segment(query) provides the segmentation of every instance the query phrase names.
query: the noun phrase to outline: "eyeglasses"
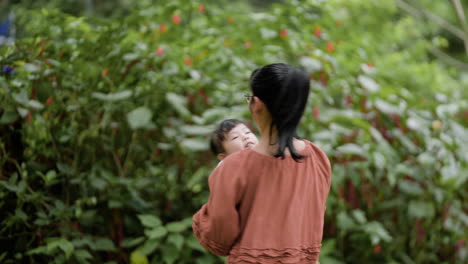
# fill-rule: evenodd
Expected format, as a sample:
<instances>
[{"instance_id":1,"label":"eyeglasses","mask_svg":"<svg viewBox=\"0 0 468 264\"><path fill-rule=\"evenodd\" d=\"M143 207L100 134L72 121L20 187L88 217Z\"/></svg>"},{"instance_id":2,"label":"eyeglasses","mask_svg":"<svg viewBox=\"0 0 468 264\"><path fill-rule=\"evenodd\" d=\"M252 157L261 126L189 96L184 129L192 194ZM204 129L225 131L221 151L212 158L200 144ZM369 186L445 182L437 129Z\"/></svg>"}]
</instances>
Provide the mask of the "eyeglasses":
<instances>
[{"instance_id":1,"label":"eyeglasses","mask_svg":"<svg viewBox=\"0 0 468 264\"><path fill-rule=\"evenodd\" d=\"M252 99L254 96L249 94L245 94L244 96L246 99L247 103L250 103Z\"/></svg>"}]
</instances>

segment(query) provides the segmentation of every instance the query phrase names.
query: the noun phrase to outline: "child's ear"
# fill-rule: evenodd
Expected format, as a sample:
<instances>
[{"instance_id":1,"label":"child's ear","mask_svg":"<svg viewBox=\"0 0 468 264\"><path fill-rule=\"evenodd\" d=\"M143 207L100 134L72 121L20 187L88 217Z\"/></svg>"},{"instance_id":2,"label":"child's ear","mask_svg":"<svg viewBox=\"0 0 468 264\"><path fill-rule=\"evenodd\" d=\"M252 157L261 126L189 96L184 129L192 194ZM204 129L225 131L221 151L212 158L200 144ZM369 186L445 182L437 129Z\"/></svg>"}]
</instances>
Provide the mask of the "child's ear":
<instances>
[{"instance_id":1,"label":"child's ear","mask_svg":"<svg viewBox=\"0 0 468 264\"><path fill-rule=\"evenodd\" d=\"M222 161L227 155L225 153L221 153L217 155L218 160Z\"/></svg>"}]
</instances>

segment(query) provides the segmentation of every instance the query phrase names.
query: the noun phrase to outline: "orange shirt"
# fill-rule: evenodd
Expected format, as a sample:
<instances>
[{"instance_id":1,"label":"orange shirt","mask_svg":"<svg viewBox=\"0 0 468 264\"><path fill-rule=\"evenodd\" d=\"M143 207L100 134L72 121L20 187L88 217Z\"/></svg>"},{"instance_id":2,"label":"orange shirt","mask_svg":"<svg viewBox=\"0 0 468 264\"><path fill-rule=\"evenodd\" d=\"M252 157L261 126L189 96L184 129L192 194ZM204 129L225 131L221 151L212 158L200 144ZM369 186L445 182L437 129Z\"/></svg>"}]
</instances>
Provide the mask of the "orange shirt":
<instances>
[{"instance_id":1,"label":"orange shirt","mask_svg":"<svg viewBox=\"0 0 468 264\"><path fill-rule=\"evenodd\" d=\"M209 178L210 196L208 201L193 217L193 231L201 245L213 253L219 255L228 256L228 263L315 263L318 259L322 240L326 199L330 190L331 178L331 166L325 153L309 141L305 141L307 146L301 153L305 158L298 163L288 156L284 159L267 156L250 149L246 149L228 156L212 173Z\"/></svg>"}]
</instances>

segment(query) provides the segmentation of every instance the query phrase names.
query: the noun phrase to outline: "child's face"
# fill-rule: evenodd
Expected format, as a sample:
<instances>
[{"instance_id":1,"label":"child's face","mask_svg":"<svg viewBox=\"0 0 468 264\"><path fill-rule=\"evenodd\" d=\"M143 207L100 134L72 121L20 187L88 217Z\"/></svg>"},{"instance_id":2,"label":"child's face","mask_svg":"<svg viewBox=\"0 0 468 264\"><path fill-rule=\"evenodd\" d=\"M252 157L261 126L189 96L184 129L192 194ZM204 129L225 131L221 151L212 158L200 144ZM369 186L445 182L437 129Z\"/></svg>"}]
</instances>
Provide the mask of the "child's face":
<instances>
[{"instance_id":1,"label":"child's face","mask_svg":"<svg viewBox=\"0 0 468 264\"><path fill-rule=\"evenodd\" d=\"M257 138L253 132L243 124L238 124L226 135L225 139L222 143L225 151L221 157L217 156L220 160L229 155L238 151L255 146L258 142Z\"/></svg>"}]
</instances>

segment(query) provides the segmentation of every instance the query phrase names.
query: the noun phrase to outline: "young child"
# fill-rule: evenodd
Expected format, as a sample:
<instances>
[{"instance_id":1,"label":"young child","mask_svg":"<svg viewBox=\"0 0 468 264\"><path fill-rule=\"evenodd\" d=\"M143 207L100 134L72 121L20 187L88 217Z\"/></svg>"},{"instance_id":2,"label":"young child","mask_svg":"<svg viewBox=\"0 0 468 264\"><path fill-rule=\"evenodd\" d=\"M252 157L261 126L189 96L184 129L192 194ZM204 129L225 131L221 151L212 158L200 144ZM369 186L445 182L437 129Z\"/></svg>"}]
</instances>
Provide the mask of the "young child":
<instances>
[{"instance_id":1,"label":"young child","mask_svg":"<svg viewBox=\"0 0 468 264\"><path fill-rule=\"evenodd\" d=\"M219 124L213 133L210 140L210 146L212 151L220 161L221 161L229 155L238 151L255 146L258 142L257 138L244 122L236 119L226 119Z\"/></svg>"}]
</instances>

